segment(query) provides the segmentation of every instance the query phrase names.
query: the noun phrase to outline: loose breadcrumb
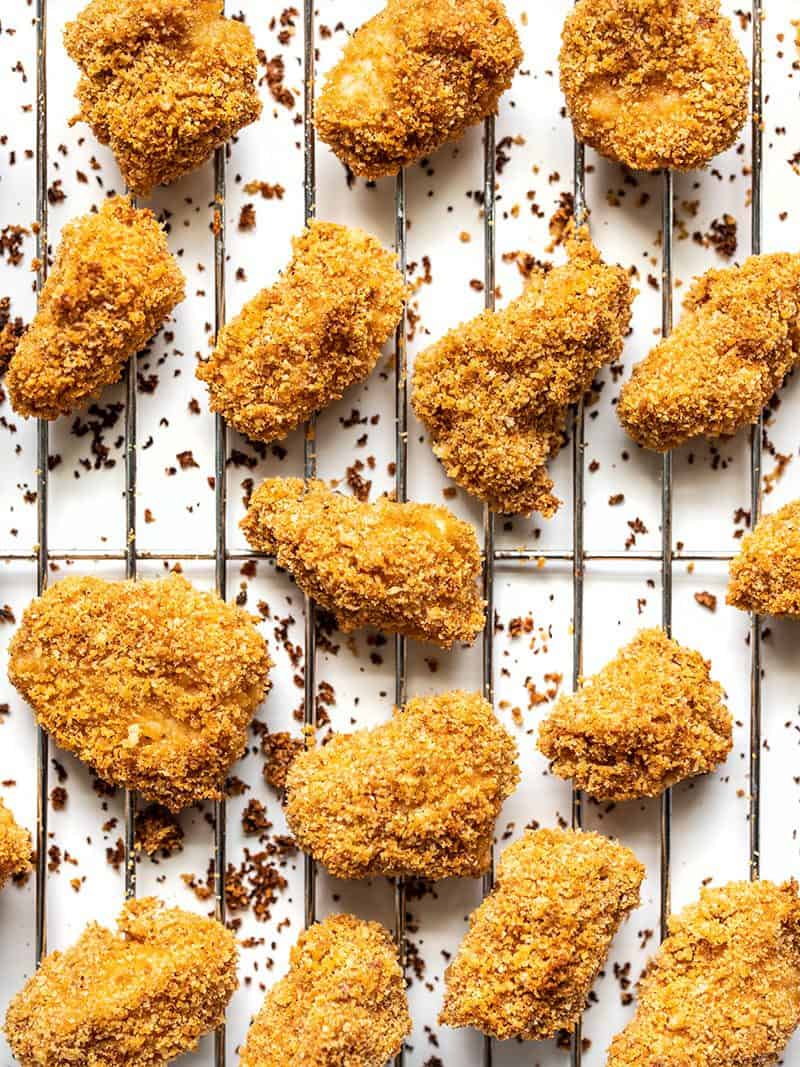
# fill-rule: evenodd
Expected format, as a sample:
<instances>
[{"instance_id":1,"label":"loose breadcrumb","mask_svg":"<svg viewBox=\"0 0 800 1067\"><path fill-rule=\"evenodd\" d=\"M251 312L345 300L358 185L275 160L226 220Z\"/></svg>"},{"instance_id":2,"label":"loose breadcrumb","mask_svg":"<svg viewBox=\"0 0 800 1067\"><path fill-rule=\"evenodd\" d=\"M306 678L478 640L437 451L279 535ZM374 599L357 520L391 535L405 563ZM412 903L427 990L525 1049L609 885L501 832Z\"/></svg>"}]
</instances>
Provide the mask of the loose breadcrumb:
<instances>
[{"instance_id":1,"label":"loose breadcrumb","mask_svg":"<svg viewBox=\"0 0 800 1067\"><path fill-rule=\"evenodd\" d=\"M521 296L500 312L487 311L453 330L416 358L413 382L413 410L429 431L433 448L449 476L498 512L554 514L559 505L546 464L561 448L568 406L583 396L601 365L619 358L629 323L633 292L623 268L604 266L585 229L567 239L569 262L548 272L536 269Z\"/></svg>"},{"instance_id":2,"label":"loose breadcrumb","mask_svg":"<svg viewBox=\"0 0 800 1067\"><path fill-rule=\"evenodd\" d=\"M501 855L495 889L471 916L469 929L445 975L446 993L439 1022L451 1026L472 1026L496 1038L544 1039L555 1035L559 1029L571 1028L581 1015L592 984L607 955L612 940L622 920L639 904L639 888L646 871L630 850L596 833L555 829L528 831Z\"/></svg>"},{"instance_id":3,"label":"loose breadcrumb","mask_svg":"<svg viewBox=\"0 0 800 1067\"><path fill-rule=\"evenodd\" d=\"M24 828L18 825L11 811L0 798L0 887L1 889L12 876L27 872L31 865L32 845L30 833Z\"/></svg>"},{"instance_id":4,"label":"loose breadcrumb","mask_svg":"<svg viewBox=\"0 0 800 1067\"><path fill-rule=\"evenodd\" d=\"M484 623L484 604L476 584L481 568L480 550L472 527L441 506L413 503L399 503L383 498L371 504L332 491L319 481L274 478L266 480L254 493L241 525L252 548L275 555L278 566L288 569L302 590L335 616L345 633L366 625L450 648L456 641L472 642Z\"/></svg>"},{"instance_id":5,"label":"loose breadcrumb","mask_svg":"<svg viewBox=\"0 0 800 1067\"><path fill-rule=\"evenodd\" d=\"M640 985L638 1009L632 1022L612 1042L606 1067L684 1067L765 1067L776 1062L800 1020L800 906L797 883L791 880L779 885L768 881L733 882L722 887L702 890L699 901L669 919L669 935L649 965Z\"/></svg>"},{"instance_id":6,"label":"loose breadcrumb","mask_svg":"<svg viewBox=\"0 0 800 1067\"><path fill-rule=\"evenodd\" d=\"M345 913L332 916L303 932L291 952L289 973L268 991L263 1006L251 1025L241 1054L240 1067L287 1067L301 1064L334 1067L379 1067L394 1058L411 1029L404 979L391 937L379 923L363 921Z\"/></svg>"},{"instance_id":7,"label":"loose breadcrumb","mask_svg":"<svg viewBox=\"0 0 800 1067\"><path fill-rule=\"evenodd\" d=\"M383 343L390 337L402 313L404 282L395 265L395 256L365 231L327 222L314 222L293 243L293 257L281 280L252 299L237 317L222 330L211 358L197 368L197 377L208 383L212 410L222 413L235 428L252 439L269 442L279 438L343 395L345 389L368 376L377 362Z\"/></svg>"},{"instance_id":8,"label":"loose breadcrumb","mask_svg":"<svg viewBox=\"0 0 800 1067\"><path fill-rule=\"evenodd\" d=\"M104 780L140 791L146 797L176 810L197 800L218 797L227 770L246 748L248 723L266 691L270 663L265 644L250 615L212 594L195 590L184 577L174 575L155 581L110 581L93 577L64 577L28 606L10 645L9 678L32 707L40 723L59 744L90 765Z\"/></svg>"},{"instance_id":9,"label":"loose breadcrumb","mask_svg":"<svg viewBox=\"0 0 800 1067\"><path fill-rule=\"evenodd\" d=\"M385 8L366 23L348 41L341 59L325 79L316 107L315 124L317 132L354 174L371 179L393 174L448 142L460 138L467 128L495 112L500 96L508 89L522 56L519 38L500 0L389 0Z\"/></svg>"},{"instance_id":10,"label":"loose breadcrumb","mask_svg":"<svg viewBox=\"0 0 800 1067\"><path fill-rule=\"evenodd\" d=\"M562 778L572 778L576 787L602 799L617 801L658 795L668 787L688 777L709 772L726 758L732 747L732 717L724 704L722 687L710 678L710 666L701 654L678 644L659 629L643 630L597 674L585 680L575 694L562 696L549 716L539 726L538 748L551 762L551 770Z\"/></svg>"},{"instance_id":11,"label":"loose breadcrumb","mask_svg":"<svg viewBox=\"0 0 800 1067\"><path fill-rule=\"evenodd\" d=\"M730 562L730 577L726 602L742 610L766 615L800 617L800 500L795 500L759 520L754 530L743 538L740 553Z\"/></svg>"},{"instance_id":12,"label":"loose breadcrumb","mask_svg":"<svg viewBox=\"0 0 800 1067\"><path fill-rule=\"evenodd\" d=\"M159 1067L197 1046L199 1038L219 1025L237 983L237 951L234 937L219 922L176 908L166 908L153 897L127 902L118 920L118 933L91 922L74 945L63 952L51 952L9 1005L4 1028L13 1053L22 1067L69 1067Z\"/></svg>"}]
</instances>

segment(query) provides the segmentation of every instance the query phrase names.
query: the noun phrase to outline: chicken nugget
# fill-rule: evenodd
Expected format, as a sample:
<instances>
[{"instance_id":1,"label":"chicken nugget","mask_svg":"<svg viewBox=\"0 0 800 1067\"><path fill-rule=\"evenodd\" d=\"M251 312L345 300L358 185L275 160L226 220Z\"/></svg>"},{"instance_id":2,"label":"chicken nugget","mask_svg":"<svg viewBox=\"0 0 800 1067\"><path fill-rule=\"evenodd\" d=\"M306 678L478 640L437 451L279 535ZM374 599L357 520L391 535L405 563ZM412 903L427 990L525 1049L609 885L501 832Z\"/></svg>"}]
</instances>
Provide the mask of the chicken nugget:
<instances>
[{"instance_id":1,"label":"chicken nugget","mask_svg":"<svg viewBox=\"0 0 800 1067\"><path fill-rule=\"evenodd\" d=\"M151 897L125 903L114 932L92 921L70 949L50 953L8 1007L4 1029L15 1058L24 1067L160 1067L197 1046L199 1038L223 1022L225 1009L237 985L237 950L234 937L220 922L177 908L165 908L159 900Z\"/></svg>"},{"instance_id":2,"label":"chicken nugget","mask_svg":"<svg viewBox=\"0 0 800 1067\"><path fill-rule=\"evenodd\" d=\"M509 88L523 55L518 36L501 0L389 0L384 9L366 23L349 39L341 59L325 79L316 107L315 124L318 135L355 174L370 179L390 175L429 154L496 111L500 96Z\"/></svg>"},{"instance_id":3,"label":"chicken nugget","mask_svg":"<svg viewBox=\"0 0 800 1067\"><path fill-rule=\"evenodd\" d=\"M684 312L675 330L638 364L622 390L617 408L621 423L633 439L643 446L663 453L695 436L730 436L744 426L756 422L761 411L800 357L800 255L782 253L752 256L740 266L710 271L694 280L684 301Z\"/></svg>"},{"instance_id":4,"label":"chicken nugget","mask_svg":"<svg viewBox=\"0 0 800 1067\"><path fill-rule=\"evenodd\" d=\"M25 829L17 824L11 811L0 798L0 889L14 875L23 874L28 871L31 865L32 845L30 833Z\"/></svg>"},{"instance_id":5,"label":"chicken nugget","mask_svg":"<svg viewBox=\"0 0 800 1067\"><path fill-rule=\"evenodd\" d=\"M404 977L390 935L379 923L363 921L349 914L338 914L314 925L301 934L291 952L289 973L269 990L262 1007L251 1026L241 1053L240 1067L287 1067L291 1065L325 1065L331 1067L382 1067L398 1053L411 1028Z\"/></svg>"},{"instance_id":6,"label":"chicken nugget","mask_svg":"<svg viewBox=\"0 0 800 1067\"><path fill-rule=\"evenodd\" d=\"M222 18L223 0L92 0L74 21L67 23L63 37L66 50L82 71L76 92L81 111L70 122L85 121L102 144L110 146L128 186L135 194L147 196L155 185L170 183L199 166L240 129L257 120L262 110L256 87L257 57L252 34L243 21Z\"/></svg>"},{"instance_id":7,"label":"chicken nugget","mask_svg":"<svg viewBox=\"0 0 800 1067\"><path fill-rule=\"evenodd\" d=\"M700 899L669 919L669 935L649 964L641 982L636 1016L611 1044L606 1067L765 1067L776 1062L800 1020L800 903L795 880L779 885L768 881L733 882L719 888L702 889Z\"/></svg>"},{"instance_id":8,"label":"chicken nugget","mask_svg":"<svg viewBox=\"0 0 800 1067\"><path fill-rule=\"evenodd\" d=\"M745 611L776 616L800 617L800 500L794 500L771 514L762 516L751 533L744 537L739 554L730 563L729 570L730 578L726 600L728 604Z\"/></svg>"},{"instance_id":9,"label":"chicken nugget","mask_svg":"<svg viewBox=\"0 0 800 1067\"><path fill-rule=\"evenodd\" d=\"M371 504L329 490L321 481L304 482L296 478L271 478L262 483L253 495L241 526L252 548L275 556L278 565L288 570L302 590L335 616L339 626L345 633L366 625L449 648L457 641L472 642L484 624L484 604L477 585L481 567L481 554L473 528L443 507L429 504L399 503L383 497Z\"/></svg>"},{"instance_id":10,"label":"chicken nugget","mask_svg":"<svg viewBox=\"0 0 800 1067\"><path fill-rule=\"evenodd\" d=\"M477 693L454 691L427 698L414 698L387 723L350 734L336 734L327 744L303 752L292 761L287 778L287 821L300 847L322 863L334 877L363 878L378 875L435 880L453 876L478 877L489 868L495 820L503 803L519 782L516 744L496 718L491 705Z\"/></svg>"},{"instance_id":11,"label":"chicken nugget","mask_svg":"<svg viewBox=\"0 0 800 1067\"><path fill-rule=\"evenodd\" d=\"M499 1038L546 1039L578 1022L592 984L604 962L621 921L639 904L639 888L646 871L629 849L594 832L555 829L527 830L521 839L506 849L500 858L495 888L470 917L469 929L445 975L446 991L439 1022L453 1027L474 1026L485 1034Z\"/></svg>"},{"instance_id":12,"label":"chicken nugget","mask_svg":"<svg viewBox=\"0 0 800 1067\"><path fill-rule=\"evenodd\" d=\"M561 85L577 138L608 157L634 169L653 170L662 169L690 170L703 167L715 156L734 144L746 120L749 107L750 77L747 62L733 34L729 18L720 13L720 0L613 0L609 3L579 0L565 20L560 57Z\"/></svg>"},{"instance_id":13,"label":"chicken nugget","mask_svg":"<svg viewBox=\"0 0 800 1067\"><path fill-rule=\"evenodd\" d=\"M415 359L412 406L430 434L433 448L449 476L498 512L554 514L560 504L545 464L561 449L568 406L581 398L601 366L619 358L629 324L633 291L623 268L604 266L584 227L567 239L569 262L550 271L536 270L521 295L502 311L488 311L452 330Z\"/></svg>"},{"instance_id":14,"label":"chicken nugget","mask_svg":"<svg viewBox=\"0 0 800 1067\"><path fill-rule=\"evenodd\" d=\"M270 658L252 617L211 593L197 591L183 576L175 575L152 581L110 581L94 577L65 577L28 606L10 644L9 677L56 743L75 754L107 781L136 790L175 811L197 800L219 798L227 770L246 748L249 720L265 694Z\"/></svg>"},{"instance_id":15,"label":"chicken nugget","mask_svg":"<svg viewBox=\"0 0 800 1067\"><path fill-rule=\"evenodd\" d=\"M539 728L538 748L551 761L551 770L562 778L572 778L575 786L600 799L618 801L657 795L678 781L710 771L727 758L732 746L732 717L722 701L722 687L710 677L709 664L699 652L683 647L656 628L641 631L599 673L585 680L575 694L562 696Z\"/></svg>"},{"instance_id":16,"label":"chicken nugget","mask_svg":"<svg viewBox=\"0 0 800 1067\"><path fill-rule=\"evenodd\" d=\"M212 409L224 415L237 430L255 440L269 442L281 438L313 414L339 398L349 386L367 377L375 366L384 342L389 338L401 317L405 286L395 264L395 256L365 231L327 222L313 222L293 243L293 257L286 271L273 287L260 291L221 332L211 358L198 366L197 377L208 384Z\"/></svg>"},{"instance_id":17,"label":"chicken nugget","mask_svg":"<svg viewBox=\"0 0 800 1067\"><path fill-rule=\"evenodd\" d=\"M52 270L42 290L38 310L29 329L21 337L12 356L5 380L14 410L20 415L51 419L70 412L98 395L103 387L118 381L129 358L142 348L163 323L184 296L184 276L170 252L162 228L149 210L135 209L125 196L106 199L99 212L79 217L64 227Z\"/></svg>"}]
</instances>

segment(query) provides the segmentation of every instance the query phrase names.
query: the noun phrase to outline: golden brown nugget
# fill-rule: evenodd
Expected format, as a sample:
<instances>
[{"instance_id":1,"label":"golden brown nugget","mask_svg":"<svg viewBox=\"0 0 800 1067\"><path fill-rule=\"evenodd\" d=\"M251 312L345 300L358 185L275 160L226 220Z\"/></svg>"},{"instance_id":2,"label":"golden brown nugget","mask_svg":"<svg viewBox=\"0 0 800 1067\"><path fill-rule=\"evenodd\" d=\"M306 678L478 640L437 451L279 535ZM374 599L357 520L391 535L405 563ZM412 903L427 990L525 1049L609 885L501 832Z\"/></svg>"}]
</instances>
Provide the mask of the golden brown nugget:
<instances>
[{"instance_id":1,"label":"golden brown nugget","mask_svg":"<svg viewBox=\"0 0 800 1067\"><path fill-rule=\"evenodd\" d=\"M775 512L761 517L754 530L743 538L740 553L730 562L730 578L726 602L744 611L776 616L800 617L800 499L785 505Z\"/></svg>"},{"instance_id":2,"label":"golden brown nugget","mask_svg":"<svg viewBox=\"0 0 800 1067\"><path fill-rule=\"evenodd\" d=\"M218 798L228 768L245 750L250 719L265 694L270 663L265 644L249 615L211 593L198 591L181 575L150 581L109 581L93 577L68 577L56 583L28 607L10 645L9 678L32 707L40 724L65 748L91 766L106 781L140 791L147 798L177 810L197 800Z\"/></svg>"},{"instance_id":3,"label":"golden brown nugget","mask_svg":"<svg viewBox=\"0 0 800 1067\"><path fill-rule=\"evenodd\" d=\"M11 811L0 798L0 889L13 875L22 874L29 870L31 864L32 846L30 833L25 829L17 824Z\"/></svg>"},{"instance_id":4,"label":"golden brown nugget","mask_svg":"<svg viewBox=\"0 0 800 1067\"><path fill-rule=\"evenodd\" d=\"M322 863L334 877L361 878L380 875L436 880L448 877L477 877L489 869L495 820L505 799L511 795L519 780L516 744L496 718L490 704L477 693L458 691L412 700L387 723L350 734L337 734L327 744L302 752L292 761L287 778L287 820L299 846Z\"/></svg>"},{"instance_id":5,"label":"golden brown nugget","mask_svg":"<svg viewBox=\"0 0 800 1067\"><path fill-rule=\"evenodd\" d=\"M151 211L134 208L126 197L106 199L98 213L79 217L64 227L52 270L44 286L36 316L20 340L11 359L5 380L14 410L20 415L51 419L70 412L98 395L103 387L119 380L126 362L150 340L185 294L183 274L169 251L164 232Z\"/></svg>"},{"instance_id":6,"label":"golden brown nugget","mask_svg":"<svg viewBox=\"0 0 800 1067\"><path fill-rule=\"evenodd\" d=\"M286 271L273 287L260 291L221 332L211 358L197 368L197 377L208 384L212 409L224 415L237 430L255 440L268 442L281 438L315 413L341 397L347 387L369 376L377 361L384 342L390 337L401 316L405 288L393 255L365 231L328 222L312 222L302 235L293 240L293 257Z\"/></svg>"},{"instance_id":7,"label":"golden brown nugget","mask_svg":"<svg viewBox=\"0 0 800 1067\"><path fill-rule=\"evenodd\" d=\"M600 799L618 801L657 795L678 781L711 771L727 758L732 746L732 717L724 704L722 687L710 678L710 665L701 654L668 638L661 629L642 630L597 674L585 680L575 694L562 696L539 728L538 748L551 762L551 771L563 778L571 778L575 786Z\"/></svg>"},{"instance_id":8,"label":"golden brown nugget","mask_svg":"<svg viewBox=\"0 0 800 1067\"><path fill-rule=\"evenodd\" d=\"M354 174L372 179L391 174L429 154L496 111L500 96L509 88L522 56L519 38L501 0L389 0L384 9L362 26L349 40L340 61L327 76L317 103L315 122L317 132Z\"/></svg>"},{"instance_id":9,"label":"golden brown nugget","mask_svg":"<svg viewBox=\"0 0 800 1067\"><path fill-rule=\"evenodd\" d=\"M66 50L82 71L76 92L81 111L71 122L85 121L101 143L110 146L130 191L147 196L155 185L170 183L199 166L240 129L258 119L262 108L256 88L257 56L251 31L240 21L222 18L223 0L92 0L74 21L67 23L63 37Z\"/></svg>"},{"instance_id":10,"label":"golden brown nugget","mask_svg":"<svg viewBox=\"0 0 800 1067\"><path fill-rule=\"evenodd\" d=\"M289 973L269 990L261 1009L251 1026L241 1053L240 1067L283 1067L305 1065L323 1067L382 1067L400 1051L404 1039L411 1031L405 982L390 935L379 923L363 921L347 914L334 915L302 932L291 952Z\"/></svg>"},{"instance_id":11,"label":"golden brown nugget","mask_svg":"<svg viewBox=\"0 0 800 1067\"><path fill-rule=\"evenodd\" d=\"M9 1005L4 1030L17 1061L24 1067L158 1067L197 1046L199 1038L223 1022L225 1008L237 985L237 950L234 936L215 920L175 908L164 908L161 902L152 897L126 903L119 918L117 933L91 922L74 945L63 952L51 952Z\"/></svg>"},{"instance_id":12,"label":"golden brown nugget","mask_svg":"<svg viewBox=\"0 0 800 1067\"><path fill-rule=\"evenodd\" d=\"M561 448L568 405L577 401L589 387L600 366L619 358L629 324L633 292L623 268L604 266L584 227L567 241L569 262L547 272L536 269L521 296L500 312L488 311L451 331L416 358L413 382L413 409L428 430L434 451L450 477L499 512L554 514L559 505L546 464Z\"/></svg>"},{"instance_id":13,"label":"golden brown nugget","mask_svg":"<svg viewBox=\"0 0 800 1067\"><path fill-rule=\"evenodd\" d=\"M732 435L744 426L756 422L761 411L800 357L800 254L779 253L749 257L741 266L712 270L694 280L684 301L684 312L675 330L635 367L630 381L623 387L617 409L621 423L632 438L645 447L664 452L694 437Z\"/></svg>"},{"instance_id":14,"label":"golden brown nugget","mask_svg":"<svg viewBox=\"0 0 800 1067\"><path fill-rule=\"evenodd\" d=\"M633 169L654 170L662 168L688 170L703 167L715 156L733 145L747 118L749 103L749 70L744 56L733 34L729 18L721 15L719 0L617 0L599 4L592 0L579 0L565 20L560 57L561 85L578 139Z\"/></svg>"},{"instance_id":15,"label":"golden brown nugget","mask_svg":"<svg viewBox=\"0 0 800 1067\"><path fill-rule=\"evenodd\" d=\"M635 1018L612 1042L606 1067L765 1067L776 1062L800 1020L800 906L797 883L791 880L780 885L766 881L730 883L719 888L701 890L700 900L669 919L669 935L648 966L639 988L639 1001Z\"/></svg>"},{"instance_id":16,"label":"golden brown nugget","mask_svg":"<svg viewBox=\"0 0 800 1067\"><path fill-rule=\"evenodd\" d=\"M621 921L639 904L639 888L646 871L630 850L596 833L556 829L529 831L501 855L494 890L470 917L469 929L445 975L446 991L439 1022L453 1027L472 1026L496 1038L545 1039L577 1023L595 977L604 962Z\"/></svg>"},{"instance_id":17,"label":"golden brown nugget","mask_svg":"<svg viewBox=\"0 0 800 1067\"><path fill-rule=\"evenodd\" d=\"M268 478L255 492L241 525L250 544L255 550L275 555L277 564L290 572L301 589L333 615L344 632L367 626L450 648L457 640L471 643L484 624L484 605L477 583L481 568L480 552L473 528L443 507L429 504L399 503L382 498L371 504L332 491L318 480L305 484L297 478Z\"/></svg>"}]
</instances>

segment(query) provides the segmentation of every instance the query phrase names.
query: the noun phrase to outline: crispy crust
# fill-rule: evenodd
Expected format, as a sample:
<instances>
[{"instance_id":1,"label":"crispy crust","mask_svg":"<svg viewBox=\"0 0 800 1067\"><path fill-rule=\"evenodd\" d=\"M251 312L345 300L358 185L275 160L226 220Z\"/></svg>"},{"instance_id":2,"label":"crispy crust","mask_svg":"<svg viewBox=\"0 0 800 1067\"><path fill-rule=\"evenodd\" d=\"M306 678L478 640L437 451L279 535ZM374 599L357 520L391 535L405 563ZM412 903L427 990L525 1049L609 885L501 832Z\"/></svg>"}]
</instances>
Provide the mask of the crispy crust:
<instances>
[{"instance_id":1,"label":"crispy crust","mask_svg":"<svg viewBox=\"0 0 800 1067\"><path fill-rule=\"evenodd\" d=\"M469 930L445 975L446 993L439 1022L451 1026L474 1026L486 1034L501 1038L545 1039L574 1024L580 1016L587 996L621 921L639 904L639 888L646 871L630 850L594 832L547 829L527 832L501 855L494 892L471 914Z\"/></svg>"},{"instance_id":2,"label":"crispy crust","mask_svg":"<svg viewBox=\"0 0 800 1067\"><path fill-rule=\"evenodd\" d=\"M727 603L742 610L766 615L800 617L800 499L785 505L777 511L761 518L753 531L743 539L740 552L730 563L730 580L726 599Z\"/></svg>"},{"instance_id":3,"label":"crispy crust","mask_svg":"<svg viewBox=\"0 0 800 1067\"><path fill-rule=\"evenodd\" d=\"M0 798L0 887L1 889L12 876L28 871L31 865L32 845L30 833L24 828L17 824L11 811Z\"/></svg>"},{"instance_id":4,"label":"crispy crust","mask_svg":"<svg viewBox=\"0 0 800 1067\"><path fill-rule=\"evenodd\" d=\"M38 719L59 744L93 767L104 780L140 791L145 797L177 810L199 799L217 798L227 770L246 748L248 723L266 691L270 662L263 639L248 614L211 594L195 590L184 577L173 575L156 581L109 581L92 577L64 578L28 606L10 645L9 678L32 707Z\"/></svg>"}]
</instances>

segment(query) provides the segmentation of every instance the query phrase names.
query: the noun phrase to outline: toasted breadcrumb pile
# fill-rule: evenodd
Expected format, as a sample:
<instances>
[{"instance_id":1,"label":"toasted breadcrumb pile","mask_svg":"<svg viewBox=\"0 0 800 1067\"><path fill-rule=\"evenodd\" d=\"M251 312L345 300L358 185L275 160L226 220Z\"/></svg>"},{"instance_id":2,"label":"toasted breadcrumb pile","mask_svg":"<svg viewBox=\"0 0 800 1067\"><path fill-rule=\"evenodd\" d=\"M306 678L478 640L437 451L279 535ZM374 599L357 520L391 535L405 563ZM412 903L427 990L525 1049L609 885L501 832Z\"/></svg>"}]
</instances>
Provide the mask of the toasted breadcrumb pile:
<instances>
[{"instance_id":1,"label":"toasted breadcrumb pile","mask_svg":"<svg viewBox=\"0 0 800 1067\"><path fill-rule=\"evenodd\" d=\"M102 144L110 145L126 183L134 194L147 195L155 185L170 183L200 165L235 133L258 118L262 107L256 90L257 56L251 32L241 21L222 18L223 0L92 0L74 21L67 23L63 37L66 51L82 70L76 93L81 110L72 122L85 121Z\"/></svg>"},{"instance_id":2,"label":"toasted breadcrumb pile","mask_svg":"<svg viewBox=\"0 0 800 1067\"><path fill-rule=\"evenodd\" d=\"M472 1026L496 1038L542 1039L554 1036L560 1029L572 1027L582 1012L592 984L607 955L612 940L622 920L639 904L639 888L646 871L630 850L594 832L553 829L529 831L501 854L495 889L471 916L469 929L445 975L446 991L439 1022L451 1026Z\"/></svg>"},{"instance_id":3,"label":"toasted breadcrumb pile","mask_svg":"<svg viewBox=\"0 0 800 1067\"><path fill-rule=\"evenodd\" d=\"M400 1050L404 1039L411 1030L404 979L390 935L379 923L363 921L349 914L334 915L302 932L291 952L289 973L269 990L262 1007L251 1026L241 1053L240 1067L288 1067L292 1065L327 1065L341 1067L379 1067L392 1059Z\"/></svg>"},{"instance_id":4,"label":"toasted breadcrumb pile","mask_svg":"<svg viewBox=\"0 0 800 1067\"><path fill-rule=\"evenodd\" d=\"M730 578L726 600L728 604L743 610L767 615L800 617L800 500L795 500L759 520L754 530L743 538L740 552L730 563Z\"/></svg>"},{"instance_id":5,"label":"toasted breadcrumb pile","mask_svg":"<svg viewBox=\"0 0 800 1067\"><path fill-rule=\"evenodd\" d=\"M145 345L184 296L184 276L168 249L165 234L150 210L135 209L126 197L106 199L98 213L81 216L65 226L52 269L42 291L37 313L29 329L23 334L10 361L5 381L14 410L21 415L52 419L86 403L106 385L117 382L128 359Z\"/></svg>"},{"instance_id":6,"label":"toasted breadcrumb pile","mask_svg":"<svg viewBox=\"0 0 800 1067\"><path fill-rule=\"evenodd\" d=\"M768 881L734 882L719 888L701 890L700 900L669 919L669 935L650 963L640 984L637 1012L630 1025L612 1041L606 1067L737 1067L765 1067L776 1062L800 1020L800 906L797 883L792 880L779 885Z\"/></svg>"},{"instance_id":7,"label":"toasted breadcrumb pile","mask_svg":"<svg viewBox=\"0 0 800 1067\"><path fill-rule=\"evenodd\" d=\"M523 55L518 36L501 0L390 0L382 11L360 27L346 45L342 58L327 76L318 99L315 118L316 131L353 173L371 179L393 174L448 142L460 138L467 128L495 112L500 96L509 86Z\"/></svg>"},{"instance_id":8,"label":"toasted breadcrumb pile","mask_svg":"<svg viewBox=\"0 0 800 1067\"><path fill-rule=\"evenodd\" d=\"M560 56L561 84L578 138L603 154L634 169L654 170L661 168L688 170L703 167L715 156L733 145L748 116L750 83L747 62L733 34L729 18L720 14L720 0L615 0L611 3L579 0L565 21Z\"/></svg>"},{"instance_id":9,"label":"toasted breadcrumb pile","mask_svg":"<svg viewBox=\"0 0 800 1067\"><path fill-rule=\"evenodd\" d=\"M545 464L560 450L568 406L584 395L600 366L619 358L629 323L633 292L623 268L605 266L589 238L586 227L567 239L569 262L547 272L536 269L521 296L500 312L488 311L454 329L416 358L413 385L413 410L429 431L433 448L451 478L499 512L554 514L559 505Z\"/></svg>"},{"instance_id":10,"label":"toasted breadcrumb pile","mask_svg":"<svg viewBox=\"0 0 800 1067\"><path fill-rule=\"evenodd\" d=\"M226 772L246 748L248 723L266 691L270 660L263 640L249 615L212 594L195 590L184 577L173 575L154 581L110 581L93 577L65 577L28 606L10 645L9 678L32 707L40 723L58 743L88 764L106 781L141 791L145 797L177 810L199 799L218 798Z\"/></svg>"},{"instance_id":11,"label":"toasted breadcrumb pile","mask_svg":"<svg viewBox=\"0 0 800 1067\"><path fill-rule=\"evenodd\" d=\"M366 625L450 648L457 641L472 642L484 623L484 605L477 583L481 568L480 550L472 527L443 507L428 504L399 503L382 498L371 504L332 491L319 481L304 482L295 478L267 479L254 493L241 525L250 544L256 550L275 555L278 566L288 569L301 589L334 615L345 633Z\"/></svg>"},{"instance_id":12,"label":"toasted breadcrumb pile","mask_svg":"<svg viewBox=\"0 0 800 1067\"><path fill-rule=\"evenodd\" d=\"M261 291L221 333L209 362L198 365L197 376L209 385L212 410L220 412L242 433L255 440L269 442L282 437L313 414L341 397L345 389L366 377L375 366L383 343L390 337L402 313L404 284L393 255L365 231L327 222L313 222L293 243L293 257L285 273L273 287Z\"/></svg>"},{"instance_id":13,"label":"toasted breadcrumb pile","mask_svg":"<svg viewBox=\"0 0 800 1067\"><path fill-rule=\"evenodd\" d=\"M561 778L572 778L576 787L602 799L617 801L657 795L680 780L710 771L725 759L732 748L732 717L724 704L722 687L710 677L709 664L699 653L670 640L660 628L640 631L599 673L585 680L576 694L562 696L549 716L540 724L538 747L551 762L551 769Z\"/></svg>"},{"instance_id":14,"label":"toasted breadcrumb pile","mask_svg":"<svg viewBox=\"0 0 800 1067\"><path fill-rule=\"evenodd\" d=\"M127 902L118 920L118 933L91 922L74 945L63 952L52 952L9 1004L4 1030L14 1054L21 1067L63 1067L74 1064L83 1067L159 1067L197 1046L199 1038L220 1024L237 983L237 949L233 935L216 921L176 908L165 909L161 902L151 897Z\"/></svg>"},{"instance_id":15,"label":"toasted breadcrumb pile","mask_svg":"<svg viewBox=\"0 0 800 1067\"><path fill-rule=\"evenodd\" d=\"M0 798L0 889L14 875L23 873L29 870L31 864L32 846L30 833L24 828L18 825L11 811Z\"/></svg>"},{"instance_id":16,"label":"toasted breadcrumb pile","mask_svg":"<svg viewBox=\"0 0 800 1067\"><path fill-rule=\"evenodd\" d=\"M663 452L699 435L713 436L730 435L754 421L800 356L800 254L781 253L749 257L741 266L712 270L694 280L685 299L683 316L670 336L656 345L634 369L631 380L623 387L617 409L621 423L638 444Z\"/></svg>"},{"instance_id":17,"label":"toasted breadcrumb pile","mask_svg":"<svg viewBox=\"0 0 800 1067\"><path fill-rule=\"evenodd\" d=\"M453 876L477 877L489 869L495 820L503 802L513 791L519 779L515 743L495 717L491 705L478 694L458 691L412 700L387 723L350 734L337 734L329 743L297 755L288 772L287 820L300 847L320 861L334 877L364 878L376 875L420 877L429 881Z\"/></svg>"}]
</instances>

